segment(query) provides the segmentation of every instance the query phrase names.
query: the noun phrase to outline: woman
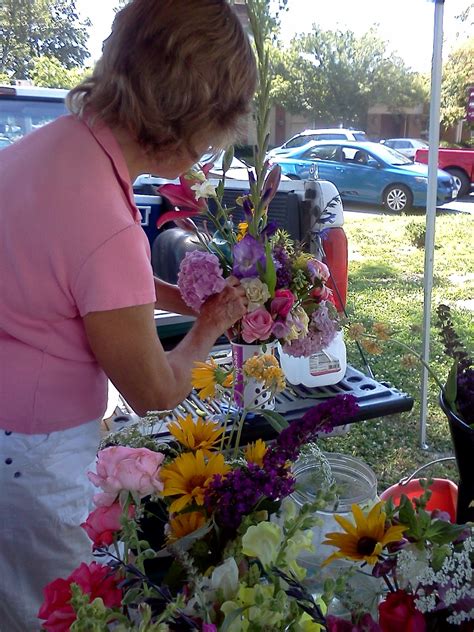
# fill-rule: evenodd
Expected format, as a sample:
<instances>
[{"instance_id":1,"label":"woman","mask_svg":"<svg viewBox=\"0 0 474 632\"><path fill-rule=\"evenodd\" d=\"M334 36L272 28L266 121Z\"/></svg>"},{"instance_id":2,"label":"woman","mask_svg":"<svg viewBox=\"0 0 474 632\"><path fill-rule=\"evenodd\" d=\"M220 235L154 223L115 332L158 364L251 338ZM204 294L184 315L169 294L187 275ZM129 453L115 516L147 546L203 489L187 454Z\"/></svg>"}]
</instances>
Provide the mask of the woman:
<instances>
[{"instance_id":1,"label":"woman","mask_svg":"<svg viewBox=\"0 0 474 632\"><path fill-rule=\"evenodd\" d=\"M7 632L38 630L37 614L44 585L59 576L66 577L90 552L90 542L78 526L88 514L90 492L84 472L94 459L99 439L99 420L105 411L108 377L140 416L151 410L172 408L189 393L192 362L205 359L215 340L246 312L246 298L237 280L230 279L224 291L205 302L190 332L175 349L165 354L156 333L153 315L154 307L189 314L176 287L153 279L148 242L140 226L140 215L133 202L132 183L141 172L173 179L191 167L204 152L227 145L234 136L241 118L247 111L255 88L256 68L248 39L230 6L223 0L134 0L118 13L93 75L69 93L71 113L33 133L0 153L0 418L1 474L0 548L2 560L0 584L0 630Z\"/></svg>"}]
</instances>

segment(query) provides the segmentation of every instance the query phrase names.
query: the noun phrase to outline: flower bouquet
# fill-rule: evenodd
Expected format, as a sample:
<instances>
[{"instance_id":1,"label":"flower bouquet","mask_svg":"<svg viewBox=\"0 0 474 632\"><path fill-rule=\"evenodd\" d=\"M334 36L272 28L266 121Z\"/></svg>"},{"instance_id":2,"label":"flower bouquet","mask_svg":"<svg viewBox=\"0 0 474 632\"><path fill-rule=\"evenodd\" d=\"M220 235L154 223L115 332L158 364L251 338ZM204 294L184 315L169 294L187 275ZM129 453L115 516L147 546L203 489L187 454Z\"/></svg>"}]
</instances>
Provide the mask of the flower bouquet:
<instances>
[{"instance_id":1,"label":"flower bouquet","mask_svg":"<svg viewBox=\"0 0 474 632\"><path fill-rule=\"evenodd\" d=\"M390 499L387 503L380 502L364 513L358 505L353 506L353 521L335 515L342 531L327 533L324 543L334 548L332 555L325 561L328 565L335 559L345 559L349 565L337 581L330 579L326 581L324 598L329 604L336 595L345 613L344 618L332 615L327 618L328 631L337 632L399 632L407 630L418 632L461 630L472 630L474 626L474 541L471 527L451 524L448 515L438 510L426 511L426 504L431 494L428 481L423 481L424 492L414 503L404 495L396 508ZM365 580L361 589L361 576Z\"/></svg>"},{"instance_id":2,"label":"flower bouquet","mask_svg":"<svg viewBox=\"0 0 474 632\"><path fill-rule=\"evenodd\" d=\"M55 580L45 588L45 599L39 613L44 630L58 632L152 631L195 630L206 632L254 632L266 630L296 632L325 630L324 601L313 597L304 586L305 571L296 560L302 551L310 551L316 510L325 506L335 496L332 489L320 489L314 504L297 508L290 497L296 486L291 466L307 443L315 440L319 433L330 431L335 423L354 414L356 407L353 396L339 396L308 411L301 419L282 429L275 442L267 445L261 439L241 449L226 433L226 428L216 420L180 418L168 428L174 440L159 444L141 433L129 434L126 446L117 445L117 436L98 453L96 472L89 473L90 481L101 490L94 497L96 508L82 525L91 539L95 554L102 562L83 563L69 577Z\"/></svg>"}]
</instances>

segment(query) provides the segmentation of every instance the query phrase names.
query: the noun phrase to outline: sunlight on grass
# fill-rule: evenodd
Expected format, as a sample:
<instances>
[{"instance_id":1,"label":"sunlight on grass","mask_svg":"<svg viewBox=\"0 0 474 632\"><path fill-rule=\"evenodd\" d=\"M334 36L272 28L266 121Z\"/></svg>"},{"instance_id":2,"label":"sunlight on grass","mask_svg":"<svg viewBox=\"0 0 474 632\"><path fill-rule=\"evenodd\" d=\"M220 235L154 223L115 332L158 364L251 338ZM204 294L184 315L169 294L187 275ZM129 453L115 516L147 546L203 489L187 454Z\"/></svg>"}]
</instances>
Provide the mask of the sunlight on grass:
<instances>
[{"instance_id":1,"label":"sunlight on grass","mask_svg":"<svg viewBox=\"0 0 474 632\"><path fill-rule=\"evenodd\" d=\"M346 219L345 227L350 249L349 274L349 288L347 309L352 322L359 321L369 325L376 321L387 323L398 339L420 351L422 342L424 249L411 244L407 225L416 222L425 223L424 216L362 216ZM368 356L369 362L378 380L385 380L414 397L416 404L410 413L354 424L346 436L323 439L322 446L324 450L345 452L361 458L373 467L378 477L380 491L416 469L418 465L439 457L452 455L452 448L447 421L438 405L438 391L435 384L430 380L428 424L427 428L429 451L419 449L419 413L420 370L403 368L399 361L404 352L391 343L387 343L381 356ZM472 352L474 333L473 311L459 308L458 301L467 301L474 297L474 258L472 249L473 217L468 215L444 215L437 216L434 267L434 283L432 299L431 364L440 378L445 379L451 363L446 357L436 329L436 306L440 303L450 304L458 333ZM456 480L457 474L454 464L433 467L423 475L442 476ZM348 342L348 360L354 366L363 370L363 364L354 343Z\"/></svg>"}]
</instances>

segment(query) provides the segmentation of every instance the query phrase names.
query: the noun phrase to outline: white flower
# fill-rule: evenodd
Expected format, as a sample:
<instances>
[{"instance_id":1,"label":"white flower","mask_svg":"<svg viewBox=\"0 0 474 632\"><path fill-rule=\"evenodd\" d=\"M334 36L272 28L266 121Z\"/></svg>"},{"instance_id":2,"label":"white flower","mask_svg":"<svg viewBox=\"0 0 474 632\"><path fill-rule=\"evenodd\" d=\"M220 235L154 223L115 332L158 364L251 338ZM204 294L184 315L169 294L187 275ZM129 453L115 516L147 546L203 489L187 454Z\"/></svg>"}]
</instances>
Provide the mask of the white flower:
<instances>
[{"instance_id":1,"label":"white flower","mask_svg":"<svg viewBox=\"0 0 474 632\"><path fill-rule=\"evenodd\" d=\"M246 296L249 302L247 310L248 313L252 312L264 305L264 304L270 297L268 286L258 278L241 278L241 284L245 290Z\"/></svg>"},{"instance_id":2,"label":"white flower","mask_svg":"<svg viewBox=\"0 0 474 632\"><path fill-rule=\"evenodd\" d=\"M226 559L222 564L216 567L212 573L211 580L211 585L214 590L221 589L225 600L230 600L234 598L237 593L239 586L239 573L237 565L234 558L232 557Z\"/></svg>"},{"instance_id":3,"label":"white flower","mask_svg":"<svg viewBox=\"0 0 474 632\"><path fill-rule=\"evenodd\" d=\"M202 198L216 197L216 191L214 186L208 180L203 181L205 182L197 183L191 186L191 190L195 191L195 199L198 200Z\"/></svg>"},{"instance_id":4,"label":"white flower","mask_svg":"<svg viewBox=\"0 0 474 632\"><path fill-rule=\"evenodd\" d=\"M242 551L245 556L258 558L265 568L271 567L275 562L283 540L283 532L280 526L276 524L268 522L261 522L257 525L250 526L242 538Z\"/></svg>"}]
</instances>

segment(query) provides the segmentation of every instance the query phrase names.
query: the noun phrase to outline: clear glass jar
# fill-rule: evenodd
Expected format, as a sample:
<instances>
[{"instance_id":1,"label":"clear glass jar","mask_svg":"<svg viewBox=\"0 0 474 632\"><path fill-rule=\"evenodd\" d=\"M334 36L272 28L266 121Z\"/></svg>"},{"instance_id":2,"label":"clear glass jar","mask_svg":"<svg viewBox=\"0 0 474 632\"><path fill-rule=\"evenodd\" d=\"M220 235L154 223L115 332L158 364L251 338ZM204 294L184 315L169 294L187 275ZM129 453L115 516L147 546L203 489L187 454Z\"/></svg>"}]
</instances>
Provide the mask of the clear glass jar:
<instances>
[{"instance_id":1,"label":"clear glass jar","mask_svg":"<svg viewBox=\"0 0 474 632\"><path fill-rule=\"evenodd\" d=\"M306 503L314 502L317 490L336 482L338 490L338 498L335 503L316 513L321 523L313 528L313 552L307 552L298 557L298 563L307 568L307 587L314 593L322 592L323 581L329 577L335 578L342 569L349 564L344 560L337 560L325 567L321 565L336 549L322 543L328 532L343 532L342 528L334 518L335 513L352 521L351 504L358 504L364 507L369 507L377 501L377 481L374 471L360 459L348 455L336 453L324 453L314 446L294 464L293 469L297 485L292 497L293 501L300 506Z\"/></svg>"}]
</instances>

